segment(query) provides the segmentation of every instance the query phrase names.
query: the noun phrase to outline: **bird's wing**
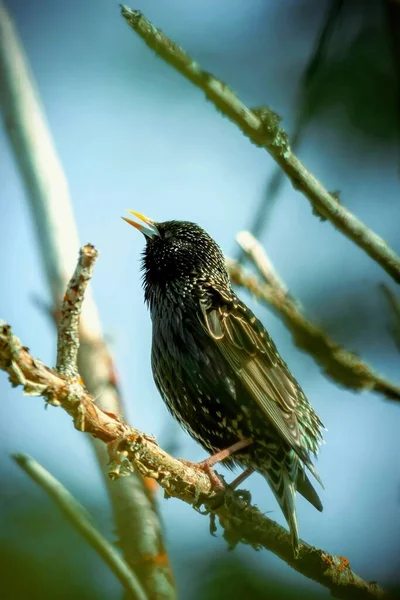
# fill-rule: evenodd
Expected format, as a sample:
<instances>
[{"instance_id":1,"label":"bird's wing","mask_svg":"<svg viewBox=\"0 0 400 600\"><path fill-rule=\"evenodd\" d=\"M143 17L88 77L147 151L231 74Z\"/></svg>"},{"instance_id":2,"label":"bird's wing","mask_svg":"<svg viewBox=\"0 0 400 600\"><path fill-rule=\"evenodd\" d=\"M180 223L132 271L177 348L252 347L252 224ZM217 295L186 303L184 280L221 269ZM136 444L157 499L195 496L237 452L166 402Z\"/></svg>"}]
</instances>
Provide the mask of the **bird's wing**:
<instances>
[{"instance_id":1,"label":"bird's wing","mask_svg":"<svg viewBox=\"0 0 400 600\"><path fill-rule=\"evenodd\" d=\"M208 290L207 296L200 301L203 325L208 333L215 341L220 350L266 416L282 437L312 471L315 471L310 460L309 452L313 447L307 447L299 427L295 408L301 398L302 392L290 374L286 365L280 357L274 344L262 324L246 306L234 295L228 295L225 291L213 285Z\"/></svg>"}]
</instances>

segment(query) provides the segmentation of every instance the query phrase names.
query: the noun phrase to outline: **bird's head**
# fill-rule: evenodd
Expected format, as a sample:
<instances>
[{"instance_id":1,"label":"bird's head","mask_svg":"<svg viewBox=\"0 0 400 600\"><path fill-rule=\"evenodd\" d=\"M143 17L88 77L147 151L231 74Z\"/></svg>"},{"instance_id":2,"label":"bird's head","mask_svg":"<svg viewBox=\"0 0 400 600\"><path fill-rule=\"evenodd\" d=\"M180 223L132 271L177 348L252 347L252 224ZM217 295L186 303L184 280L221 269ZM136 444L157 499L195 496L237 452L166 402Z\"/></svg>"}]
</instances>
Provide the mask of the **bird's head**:
<instances>
[{"instance_id":1,"label":"bird's head","mask_svg":"<svg viewBox=\"0 0 400 600\"><path fill-rule=\"evenodd\" d=\"M199 280L228 284L229 280L222 251L217 244L201 227L194 223L185 221L174 221L156 222L134 211L128 211L144 223L140 223L124 217L122 218L144 234L146 241L143 257L144 280L146 299L150 300L151 292L156 289L165 288L167 283L177 288L191 288Z\"/></svg>"}]
</instances>

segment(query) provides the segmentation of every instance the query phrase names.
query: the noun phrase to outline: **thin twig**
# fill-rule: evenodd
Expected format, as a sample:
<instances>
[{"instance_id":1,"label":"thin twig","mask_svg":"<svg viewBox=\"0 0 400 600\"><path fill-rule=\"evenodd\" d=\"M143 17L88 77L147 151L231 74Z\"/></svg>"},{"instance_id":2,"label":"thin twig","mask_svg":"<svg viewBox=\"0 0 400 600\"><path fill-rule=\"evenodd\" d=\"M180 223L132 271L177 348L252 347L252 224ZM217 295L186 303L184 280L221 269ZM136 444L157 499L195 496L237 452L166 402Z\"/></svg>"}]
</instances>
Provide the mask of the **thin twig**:
<instances>
[{"instance_id":1,"label":"thin twig","mask_svg":"<svg viewBox=\"0 0 400 600\"><path fill-rule=\"evenodd\" d=\"M307 197L317 214L331 221L333 225L358 245L386 271L396 282L400 283L400 257L387 245L385 241L370 229L342 205L338 203L336 198L312 175L292 152L286 134L279 124L281 118L268 107L254 111L248 108L228 86L208 72L202 70L199 65L181 48L171 40L160 30L155 28L140 11L134 11L123 5L121 6L122 15L128 24L158 56L162 58L196 86L200 88L219 111L233 121L254 144L266 149L290 179L294 187L299 190Z\"/></svg>"},{"instance_id":2,"label":"thin twig","mask_svg":"<svg viewBox=\"0 0 400 600\"><path fill-rule=\"evenodd\" d=\"M302 76L302 87L307 88L318 71L320 70L327 53L329 42L337 25L339 18L344 6L344 0L332 0L329 8L326 12L326 16L322 24L322 26L316 42L314 50L306 67Z\"/></svg>"},{"instance_id":3,"label":"thin twig","mask_svg":"<svg viewBox=\"0 0 400 600\"><path fill-rule=\"evenodd\" d=\"M102 411L84 387L78 382L71 383L33 357L13 334L9 325L0 325L0 368L8 373L12 385L22 385L26 395L42 395L49 404L60 405L72 416L75 426L108 444L112 461L109 475L115 478L136 471L147 477L154 478L169 496L176 497L200 509L202 505L214 515L218 516L225 537L231 546L241 542L257 548L264 547L278 556L298 572L330 589L334 597L351 600L384 598L384 591L375 584L366 582L353 572L346 558L333 555L302 542L298 560L293 557L290 536L286 530L264 515L255 507L248 504L238 495L226 488L221 495L216 495L211 487L210 478L202 471L187 465L164 452L152 437L130 427L115 415Z\"/></svg>"},{"instance_id":4,"label":"thin twig","mask_svg":"<svg viewBox=\"0 0 400 600\"><path fill-rule=\"evenodd\" d=\"M387 285L383 284L382 283L381 288L386 297L387 301L392 313L393 323L391 330L395 341L398 348L400 349L400 298L396 295L393 292Z\"/></svg>"},{"instance_id":5,"label":"thin twig","mask_svg":"<svg viewBox=\"0 0 400 600\"><path fill-rule=\"evenodd\" d=\"M296 103L296 111L297 113L293 131L290 137L290 143L292 152L297 152L301 139L304 134L304 129L307 122L311 116L309 108L308 95L308 90L317 72L321 69L330 39L332 35L344 4L344 0L331 0L331 5L327 13L317 40L314 51L305 67L301 78L299 98ZM284 173L278 164L270 177L265 190L262 195L259 205L254 212L249 230L256 237L260 237L272 209L276 204L281 187L284 180ZM239 263L243 263L243 259L245 255L241 248L237 254L236 259Z\"/></svg>"},{"instance_id":6,"label":"thin twig","mask_svg":"<svg viewBox=\"0 0 400 600\"><path fill-rule=\"evenodd\" d=\"M85 509L67 489L52 475L46 469L30 456L25 454L13 454L13 459L34 481L38 483L53 500L73 525L104 560L119 580L127 592L127 597L137 600L147 600L147 597L139 581L128 565L109 542L90 522L90 516Z\"/></svg>"},{"instance_id":7,"label":"thin twig","mask_svg":"<svg viewBox=\"0 0 400 600\"><path fill-rule=\"evenodd\" d=\"M237 234L236 239L238 243L248 257L252 260L265 282L281 292L285 296L288 292L286 285L277 272L273 264L269 258L264 248L258 241L252 233L248 231L242 231Z\"/></svg>"},{"instance_id":8,"label":"thin twig","mask_svg":"<svg viewBox=\"0 0 400 600\"><path fill-rule=\"evenodd\" d=\"M295 344L301 349L310 354L332 380L348 388L359 391L368 390L379 393L391 400L400 401L400 386L385 379L379 375L365 362L353 353L343 348L335 342L319 327L306 318L302 312L300 305L288 292L287 288L275 270L265 251L250 232L241 232L237 239L246 253L253 261L262 276L263 280L251 274L236 261L227 258L228 268L232 283L248 289L258 298L271 306L292 334Z\"/></svg>"},{"instance_id":9,"label":"thin twig","mask_svg":"<svg viewBox=\"0 0 400 600\"><path fill-rule=\"evenodd\" d=\"M60 162L40 103L39 96L17 33L4 5L0 1L0 83L1 105L5 126L26 191L26 196L33 219L42 262L53 301L52 314L58 316L62 300L71 274L75 267L79 242L66 179ZM147 488L151 484L138 475L112 483L107 475L108 465L108 456L103 444L92 441L105 480L112 505L119 545L126 560L137 574L149 597L155 600L176 600L176 593L172 571L164 545L162 528L153 491ZM102 409L117 414L124 414L114 362L104 340L98 312L90 288L86 291L80 324L79 372L87 388Z\"/></svg>"},{"instance_id":10,"label":"thin twig","mask_svg":"<svg viewBox=\"0 0 400 600\"><path fill-rule=\"evenodd\" d=\"M61 307L58 328L57 370L68 377L73 378L78 375L78 353L80 344L79 335L79 323L82 305L86 290L94 269L95 262L98 256L98 252L90 243L80 249L80 253L78 263L72 278L69 283Z\"/></svg>"}]
</instances>

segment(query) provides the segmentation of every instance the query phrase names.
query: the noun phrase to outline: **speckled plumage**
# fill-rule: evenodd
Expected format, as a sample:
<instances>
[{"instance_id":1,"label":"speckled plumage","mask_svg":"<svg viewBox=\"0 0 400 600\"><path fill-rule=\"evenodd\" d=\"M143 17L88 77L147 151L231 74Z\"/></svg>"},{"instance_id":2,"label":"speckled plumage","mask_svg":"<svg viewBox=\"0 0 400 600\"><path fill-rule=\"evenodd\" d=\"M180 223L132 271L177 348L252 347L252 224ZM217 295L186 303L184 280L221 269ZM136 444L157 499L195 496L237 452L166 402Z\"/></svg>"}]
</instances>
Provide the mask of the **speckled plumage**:
<instances>
[{"instance_id":1,"label":"speckled plumage","mask_svg":"<svg viewBox=\"0 0 400 600\"><path fill-rule=\"evenodd\" d=\"M149 306L153 325L152 366L155 382L168 408L181 425L209 452L213 454L232 445L242 439L253 438L253 443L223 462L229 466L236 464L244 468L252 468L264 476L274 493L289 524L294 548L298 547L298 533L295 500L296 489L320 511L322 505L305 472L306 467L319 479L310 460L310 454L317 454L321 440L322 424L261 323L232 290L221 250L208 234L198 226L190 222L171 221L155 224L158 234L147 238L143 261L145 298Z\"/></svg>"}]
</instances>

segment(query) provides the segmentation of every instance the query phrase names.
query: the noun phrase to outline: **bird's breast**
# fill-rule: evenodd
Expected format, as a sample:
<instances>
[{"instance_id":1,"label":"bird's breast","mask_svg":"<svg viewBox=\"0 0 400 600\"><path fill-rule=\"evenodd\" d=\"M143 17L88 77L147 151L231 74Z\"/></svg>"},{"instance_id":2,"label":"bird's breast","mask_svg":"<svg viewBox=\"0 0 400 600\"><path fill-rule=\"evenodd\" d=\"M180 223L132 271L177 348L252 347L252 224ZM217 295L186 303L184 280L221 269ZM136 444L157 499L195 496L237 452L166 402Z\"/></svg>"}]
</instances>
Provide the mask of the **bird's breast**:
<instances>
[{"instance_id":1,"label":"bird's breast","mask_svg":"<svg viewBox=\"0 0 400 600\"><path fill-rule=\"evenodd\" d=\"M207 334L201 323L201 315L179 309L175 313L167 312L153 316L152 368L155 382L169 410L186 430L210 452L225 448L242 439L251 437L252 433L248 417L247 396L235 373L222 356L215 343Z\"/></svg>"},{"instance_id":2,"label":"bird's breast","mask_svg":"<svg viewBox=\"0 0 400 600\"><path fill-rule=\"evenodd\" d=\"M152 336L153 351L166 361L168 361L176 367L183 366L192 361L201 362L208 364L209 360L206 350L207 344L207 340L205 332L200 320L200 308L197 312L194 308L189 310L187 306L176 304L165 304L160 308L152 313L152 323L153 327Z\"/></svg>"}]
</instances>

